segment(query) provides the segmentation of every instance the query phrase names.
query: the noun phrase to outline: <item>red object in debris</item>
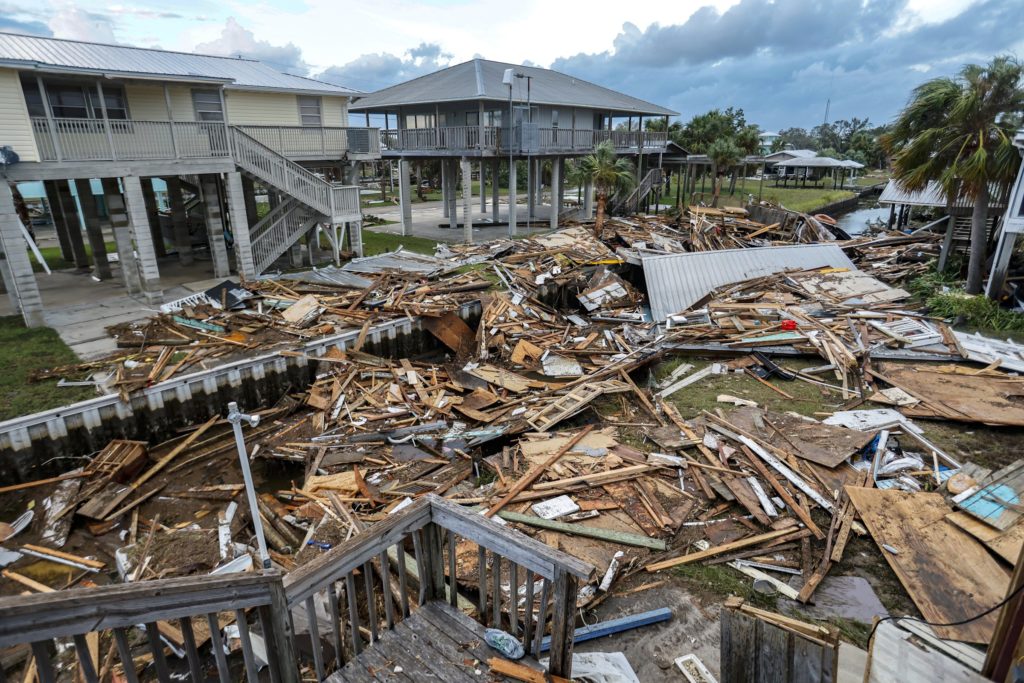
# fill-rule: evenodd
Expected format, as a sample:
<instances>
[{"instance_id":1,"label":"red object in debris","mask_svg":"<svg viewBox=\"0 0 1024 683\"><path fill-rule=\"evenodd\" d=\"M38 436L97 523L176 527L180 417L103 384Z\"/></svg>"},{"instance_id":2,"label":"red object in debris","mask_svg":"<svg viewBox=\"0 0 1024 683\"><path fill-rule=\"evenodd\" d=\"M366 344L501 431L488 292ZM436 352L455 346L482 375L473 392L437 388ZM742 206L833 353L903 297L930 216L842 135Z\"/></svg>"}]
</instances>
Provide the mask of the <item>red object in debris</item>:
<instances>
[{"instance_id":1,"label":"red object in debris","mask_svg":"<svg viewBox=\"0 0 1024 683\"><path fill-rule=\"evenodd\" d=\"M781 329L785 331L792 331L797 329L797 325L796 321L792 320L783 320L781 323Z\"/></svg>"}]
</instances>

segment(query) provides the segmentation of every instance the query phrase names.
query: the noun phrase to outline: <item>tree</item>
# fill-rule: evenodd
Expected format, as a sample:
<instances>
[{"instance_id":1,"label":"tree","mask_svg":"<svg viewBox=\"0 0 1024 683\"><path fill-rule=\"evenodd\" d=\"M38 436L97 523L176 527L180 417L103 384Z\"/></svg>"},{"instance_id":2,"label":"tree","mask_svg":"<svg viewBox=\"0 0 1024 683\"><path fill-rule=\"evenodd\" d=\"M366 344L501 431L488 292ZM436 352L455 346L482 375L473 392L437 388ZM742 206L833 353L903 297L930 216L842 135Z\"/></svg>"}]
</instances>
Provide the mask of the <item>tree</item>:
<instances>
[{"instance_id":1,"label":"tree","mask_svg":"<svg viewBox=\"0 0 1024 683\"><path fill-rule=\"evenodd\" d=\"M783 147L789 145L796 149L809 149L816 150L818 146L816 139L803 128L788 128L780 131L779 138L782 142Z\"/></svg>"},{"instance_id":2,"label":"tree","mask_svg":"<svg viewBox=\"0 0 1024 683\"><path fill-rule=\"evenodd\" d=\"M707 154L712 164L713 194L712 207L717 207L721 188L721 181L719 174L729 170L738 163L743 154L732 138L719 138L709 146Z\"/></svg>"},{"instance_id":3,"label":"tree","mask_svg":"<svg viewBox=\"0 0 1024 683\"><path fill-rule=\"evenodd\" d=\"M672 138L691 154L706 154L710 145L716 140L722 138L731 138L735 136L746 127L746 120L742 109L735 109L731 107L724 110L714 109L704 114L696 115L683 127L678 139Z\"/></svg>"},{"instance_id":4,"label":"tree","mask_svg":"<svg viewBox=\"0 0 1024 683\"><path fill-rule=\"evenodd\" d=\"M1007 188L1013 182L1020 160L1012 141L1024 110L1024 66L1013 56L999 56L986 65L967 64L956 77L937 78L923 83L914 90L908 103L895 122L891 133L884 137L883 144L893 157L894 175L909 191L922 190L930 181L938 181L949 199L967 199L973 203L970 252L966 290L969 295L982 292L983 268L987 253L986 229L990 189L993 184Z\"/></svg>"},{"instance_id":5,"label":"tree","mask_svg":"<svg viewBox=\"0 0 1024 683\"><path fill-rule=\"evenodd\" d=\"M611 140L606 140L595 147L593 152L579 160L580 172L580 179L592 182L596 192L597 212L594 231L596 237L601 238L603 229L608 198L616 193L630 188L634 183L634 167L630 161L617 155Z\"/></svg>"}]
</instances>

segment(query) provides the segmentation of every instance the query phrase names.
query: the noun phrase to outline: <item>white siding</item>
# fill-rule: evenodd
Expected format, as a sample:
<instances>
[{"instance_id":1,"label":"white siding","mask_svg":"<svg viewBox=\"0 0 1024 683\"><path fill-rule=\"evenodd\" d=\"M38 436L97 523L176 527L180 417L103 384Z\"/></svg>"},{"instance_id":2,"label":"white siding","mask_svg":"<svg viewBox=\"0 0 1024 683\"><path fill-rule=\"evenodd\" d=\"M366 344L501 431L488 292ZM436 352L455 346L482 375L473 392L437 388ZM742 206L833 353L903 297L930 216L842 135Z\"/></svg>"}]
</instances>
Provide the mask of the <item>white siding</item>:
<instances>
[{"instance_id":1,"label":"white siding","mask_svg":"<svg viewBox=\"0 0 1024 683\"><path fill-rule=\"evenodd\" d=\"M277 125L298 126L300 123L297 96L293 94L267 93L232 90L227 90L225 94L229 122L234 125Z\"/></svg>"},{"instance_id":2,"label":"white siding","mask_svg":"<svg viewBox=\"0 0 1024 683\"><path fill-rule=\"evenodd\" d=\"M131 82L125 84L125 90L128 101L129 114L132 119L143 121L168 121L166 101L162 84ZM174 120L179 121L191 121L195 119L191 96L191 90L187 86L175 85L170 85L169 90Z\"/></svg>"},{"instance_id":3,"label":"white siding","mask_svg":"<svg viewBox=\"0 0 1024 683\"><path fill-rule=\"evenodd\" d=\"M10 146L19 156L22 161L39 161L39 156L21 86L17 71L7 69L0 69L0 145Z\"/></svg>"}]
</instances>

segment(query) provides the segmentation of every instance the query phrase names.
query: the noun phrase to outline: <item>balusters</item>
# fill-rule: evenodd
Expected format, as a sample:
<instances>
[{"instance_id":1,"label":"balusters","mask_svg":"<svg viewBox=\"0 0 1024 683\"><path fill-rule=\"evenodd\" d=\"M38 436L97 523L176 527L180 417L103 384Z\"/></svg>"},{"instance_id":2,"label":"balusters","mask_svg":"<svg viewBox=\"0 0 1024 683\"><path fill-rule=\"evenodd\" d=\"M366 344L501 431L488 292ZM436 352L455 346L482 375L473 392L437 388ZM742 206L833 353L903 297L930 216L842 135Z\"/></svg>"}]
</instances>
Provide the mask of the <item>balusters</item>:
<instances>
[{"instance_id":1,"label":"balusters","mask_svg":"<svg viewBox=\"0 0 1024 683\"><path fill-rule=\"evenodd\" d=\"M341 668L344 664L342 627L340 615L340 607L335 583L331 582L326 589L332 623L332 638L335 651L335 668Z\"/></svg>"},{"instance_id":2,"label":"balusters","mask_svg":"<svg viewBox=\"0 0 1024 683\"><path fill-rule=\"evenodd\" d=\"M500 555L492 551L492 566L491 570L492 582L492 624L493 628L502 629L501 614L502 591L501 586L502 560Z\"/></svg>"},{"instance_id":3,"label":"balusters","mask_svg":"<svg viewBox=\"0 0 1024 683\"><path fill-rule=\"evenodd\" d=\"M315 670L318 681L323 680L325 676L322 648L319 633L319 626L317 622L317 618L313 594L308 597L304 602L305 610L310 638Z\"/></svg>"},{"instance_id":4,"label":"balusters","mask_svg":"<svg viewBox=\"0 0 1024 683\"><path fill-rule=\"evenodd\" d=\"M129 683L138 683L133 659L124 628L114 628L113 633L114 639L124 671L124 679Z\"/></svg>"},{"instance_id":5,"label":"balusters","mask_svg":"<svg viewBox=\"0 0 1024 683\"><path fill-rule=\"evenodd\" d=\"M360 640L359 625L359 619L355 583L353 572L349 572L345 577L346 585L346 593L349 610L349 619L351 635L353 643L353 651L356 656L362 651L362 645Z\"/></svg>"},{"instance_id":6,"label":"balusters","mask_svg":"<svg viewBox=\"0 0 1024 683\"><path fill-rule=\"evenodd\" d=\"M362 568L362 572L364 576L364 584L371 638L371 644L378 640L378 623L376 607L376 602L373 590L373 574L372 561L367 561Z\"/></svg>"},{"instance_id":7,"label":"balusters","mask_svg":"<svg viewBox=\"0 0 1024 683\"><path fill-rule=\"evenodd\" d=\"M98 683L98 676L87 644L85 635L81 634L77 634L73 636L77 658L82 672L83 677L87 683Z\"/></svg>"},{"instance_id":8,"label":"balusters","mask_svg":"<svg viewBox=\"0 0 1024 683\"><path fill-rule=\"evenodd\" d=\"M55 675L50 656L48 645L49 641L40 641L31 643L31 648L35 659L37 670L37 674L41 683L55 683Z\"/></svg>"},{"instance_id":9,"label":"balusters","mask_svg":"<svg viewBox=\"0 0 1024 683\"><path fill-rule=\"evenodd\" d=\"M486 549L482 546L478 546L478 589L479 597L478 612L481 623L487 625L487 579L486 556Z\"/></svg>"},{"instance_id":10,"label":"balusters","mask_svg":"<svg viewBox=\"0 0 1024 683\"><path fill-rule=\"evenodd\" d=\"M153 656L153 662L158 680L162 683L170 683L169 671L166 659L164 653L164 646L156 623L150 622L145 624L148 638L149 647Z\"/></svg>"},{"instance_id":11,"label":"balusters","mask_svg":"<svg viewBox=\"0 0 1024 683\"><path fill-rule=\"evenodd\" d=\"M380 568L380 574L382 581L382 592L385 609L385 615L387 627L390 630L395 626L392 594L390 566L387 553L386 551L382 551L379 555L378 559Z\"/></svg>"},{"instance_id":12,"label":"balusters","mask_svg":"<svg viewBox=\"0 0 1024 683\"><path fill-rule=\"evenodd\" d=\"M192 626L191 617L184 617L179 620L179 624L183 639L183 644L188 661L190 672L194 681L202 681L205 677L202 672L202 668Z\"/></svg>"},{"instance_id":13,"label":"balusters","mask_svg":"<svg viewBox=\"0 0 1024 683\"><path fill-rule=\"evenodd\" d=\"M426 603L427 585L429 577L425 575L425 570L428 561L425 555L424 542L422 538L421 530L416 530L412 533L415 557L417 565L418 585L418 598L417 603L420 607Z\"/></svg>"},{"instance_id":14,"label":"balusters","mask_svg":"<svg viewBox=\"0 0 1024 683\"><path fill-rule=\"evenodd\" d=\"M449 593L449 602L452 607L457 607L458 602L457 577L456 536L454 532L449 531L448 536L448 571Z\"/></svg>"},{"instance_id":15,"label":"balusters","mask_svg":"<svg viewBox=\"0 0 1024 683\"><path fill-rule=\"evenodd\" d=\"M535 624L533 652L535 658L540 657L540 649L545 629L545 625L547 614L548 603L551 589L549 580L545 578L542 583L541 600L536 619Z\"/></svg>"},{"instance_id":16,"label":"balusters","mask_svg":"<svg viewBox=\"0 0 1024 683\"><path fill-rule=\"evenodd\" d=\"M211 648L214 654L220 683L230 683L231 679L230 672L224 650L221 634L219 622L216 614L212 613L206 615L211 638ZM122 659L125 655L122 651Z\"/></svg>"},{"instance_id":17,"label":"balusters","mask_svg":"<svg viewBox=\"0 0 1024 683\"><path fill-rule=\"evenodd\" d=\"M403 542L399 542L396 547L397 549L397 564L399 584L399 590L402 613L402 618L406 618L410 615L409 602L407 592L407 586L406 553Z\"/></svg>"},{"instance_id":18,"label":"balusters","mask_svg":"<svg viewBox=\"0 0 1024 683\"><path fill-rule=\"evenodd\" d=\"M523 634L522 643L525 651L529 651L531 647L531 636L533 632L534 592L535 573L527 569L525 579L525 590L524 613Z\"/></svg>"},{"instance_id":19,"label":"balusters","mask_svg":"<svg viewBox=\"0 0 1024 683\"><path fill-rule=\"evenodd\" d=\"M509 622L509 633L516 637L518 629L518 565L509 559L509 577L510 593L508 606Z\"/></svg>"},{"instance_id":20,"label":"balusters","mask_svg":"<svg viewBox=\"0 0 1024 683\"><path fill-rule=\"evenodd\" d=\"M244 611L239 609L235 611L237 625L243 653L244 662L249 683L255 683L259 680L258 676L258 672L247 623Z\"/></svg>"}]
</instances>

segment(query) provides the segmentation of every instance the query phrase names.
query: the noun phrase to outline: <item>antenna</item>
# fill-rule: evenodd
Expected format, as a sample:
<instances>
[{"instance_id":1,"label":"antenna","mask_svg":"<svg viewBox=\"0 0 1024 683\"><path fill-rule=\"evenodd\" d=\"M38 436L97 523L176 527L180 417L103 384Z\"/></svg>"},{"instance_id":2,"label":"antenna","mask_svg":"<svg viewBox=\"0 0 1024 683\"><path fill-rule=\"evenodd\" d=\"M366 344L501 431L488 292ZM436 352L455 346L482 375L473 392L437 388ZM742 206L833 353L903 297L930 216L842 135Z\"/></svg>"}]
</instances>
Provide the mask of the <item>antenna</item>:
<instances>
[{"instance_id":1,"label":"antenna","mask_svg":"<svg viewBox=\"0 0 1024 683\"><path fill-rule=\"evenodd\" d=\"M826 102L825 112L824 116L823 125L828 125L830 110L830 105L831 95L833 90L834 80L834 72L830 79L829 93Z\"/></svg>"}]
</instances>

